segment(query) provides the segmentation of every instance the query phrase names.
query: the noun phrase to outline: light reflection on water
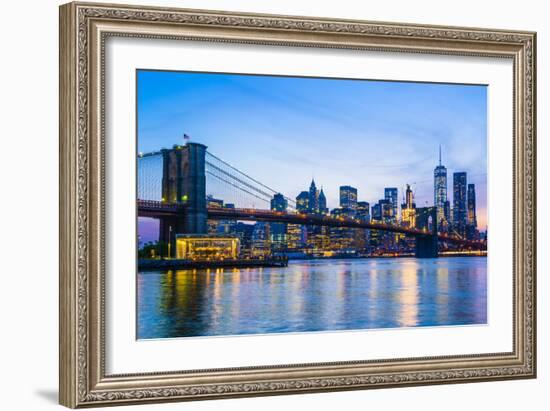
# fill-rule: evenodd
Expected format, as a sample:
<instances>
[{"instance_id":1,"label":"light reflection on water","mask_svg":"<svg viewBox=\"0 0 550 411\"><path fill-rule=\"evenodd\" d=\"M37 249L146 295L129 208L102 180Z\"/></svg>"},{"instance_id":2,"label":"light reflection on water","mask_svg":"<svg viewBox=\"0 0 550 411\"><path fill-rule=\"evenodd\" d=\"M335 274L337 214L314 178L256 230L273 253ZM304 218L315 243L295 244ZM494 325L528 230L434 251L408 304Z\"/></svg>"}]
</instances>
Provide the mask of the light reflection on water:
<instances>
[{"instance_id":1,"label":"light reflection on water","mask_svg":"<svg viewBox=\"0 0 550 411\"><path fill-rule=\"evenodd\" d=\"M486 296L487 266L485 257L450 257L433 259L406 258L292 261L287 268L263 268L151 271L138 273L138 339L155 338L317 331L422 326L470 324L485 324L487 319Z\"/></svg>"}]
</instances>

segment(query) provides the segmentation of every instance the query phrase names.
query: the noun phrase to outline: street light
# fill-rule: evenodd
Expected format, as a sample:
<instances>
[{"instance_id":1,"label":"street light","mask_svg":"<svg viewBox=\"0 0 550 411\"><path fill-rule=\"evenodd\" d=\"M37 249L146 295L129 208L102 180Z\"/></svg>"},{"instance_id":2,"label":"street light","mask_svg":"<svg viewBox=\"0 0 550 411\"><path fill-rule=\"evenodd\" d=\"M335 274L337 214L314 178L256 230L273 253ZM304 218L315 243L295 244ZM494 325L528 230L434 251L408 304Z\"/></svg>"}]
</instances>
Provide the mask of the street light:
<instances>
[{"instance_id":1,"label":"street light","mask_svg":"<svg viewBox=\"0 0 550 411\"><path fill-rule=\"evenodd\" d=\"M169 226L168 244L168 253L167 258L170 258L171 256L171 240L172 226Z\"/></svg>"}]
</instances>

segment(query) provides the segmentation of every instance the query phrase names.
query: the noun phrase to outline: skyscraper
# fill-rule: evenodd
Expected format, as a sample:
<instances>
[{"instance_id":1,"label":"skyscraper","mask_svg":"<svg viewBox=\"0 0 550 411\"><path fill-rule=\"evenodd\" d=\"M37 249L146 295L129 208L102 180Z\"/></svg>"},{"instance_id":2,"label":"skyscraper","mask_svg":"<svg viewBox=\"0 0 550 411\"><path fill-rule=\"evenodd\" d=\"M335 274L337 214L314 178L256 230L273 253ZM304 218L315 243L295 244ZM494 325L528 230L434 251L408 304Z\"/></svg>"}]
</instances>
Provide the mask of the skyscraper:
<instances>
[{"instance_id":1,"label":"skyscraper","mask_svg":"<svg viewBox=\"0 0 550 411\"><path fill-rule=\"evenodd\" d=\"M357 207L357 189L353 187L349 186L340 186L340 207L347 210L356 211Z\"/></svg>"},{"instance_id":2,"label":"skyscraper","mask_svg":"<svg viewBox=\"0 0 550 411\"><path fill-rule=\"evenodd\" d=\"M316 188L315 182L313 178L309 189L309 201L308 208L309 212L313 213L317 213L319 211L318 196L319 194Z\"/></svg>"},{"instance_id":3,"label":"skyscraper","mask_svg":"<svg viewBox=\"0 0 550 411\"><path fill-rule=\"evenodd\" d=\"M464 235L467 223L467 176L466 172L455 172L453 175L453 225L455 229L460 235Z\"/></svg>"},{"instance_id":4,"label":"skyscraper","mask_svg":"<svg viewBox=\"0 0 550 411\"><path fill-rule=\"evenodd\" d=\"M287 209L288 203L284 196L280 193L276 193L271 200L270 205L271 203L271 210L280 211L286 211Z\"/></svg>"},{"instance_id":5,"label":"skyscraper","mask_svg":"<svg viewBox=\"0 0 550 411\"><path fill-rule=\"evenodd\" d=\"M321 188L321 189L318 196L318 211L322 214L327 214L328 212L327 204L326 201L326 197L323 191L323 188Z\"/></svg>"},{"instance_id":6,"label":"skyscraper","mask_svg":"<svg viewBox=\"0 0 550 411\"><path fill-rule=\"evenodd\" d=\"M451 224L452 220L451 211L450 202L448 199L444 204L444 216L445 222L448 224L446 225Z\"/></svg>"},{"instance_id":7,"label":"skyscraper","mask_svg":"<svg viewBox=\"0 0 550 411\"><path fill-rule=\"evenodd\" d=\"M405 194L405 203L402 204L401 211L401 220L403 225L410 227L415 227L416 208L416 204L414 202L413 192L411 189L409 184L407 184Z\"/></svg>"},{"instance_id":8,"label":"skyscraper","mask_svg":"<svg viewBox=\"0 0 550 411\"><path fill-rule=\"evenodd\" d=\"M367 202L363 201L359 201L357 204L357 210L356 217L360 220L366 222L370 222L370 204Z\"/></svg>"},{"instance_id":9,"label":"skyscraper","mask_svg":"<svg viewBox=\"0 0 550 411\"><path fill-rule=\"evenodd\" d=\"M391 207L391 214L390 221L395 222L397 221L398 211L398 189L393 187L389 187L384 189L384 199L388 201L390 203Z\"/></svg>"},{"instance_id":10,"label":"skyscraper","mask_svg":"<svg viewBox=\"0 0 550 411\"><path fill-rule=\"evenodd\" d=\"M439 146L439 165L435 167L434 172L434 205L437 211L436 212L437 220L440 225L442 221L446 221L445 210L445 203L447 200L447 171L446 167L442 165L441 154L441 146Z\"/></svg>"},{"instance_id":11,"label":"skyscraper","mask_svg":"<svg viewBox=\"0 0 550 411\"><path fill-rule=\"evenodd\" d=\"M389 224L394 224L396 221L396 217L394 214L395 207L390 198L386 199L380 199L379 202L380 209L382 222ZM386 251L392 249L395 244L397 237L395 233L381 231L377 236L377 240L382 244Z\"/></svg>"},{"instance_id":12,"label":"skyscraper","mask_svg":"<svg viewBox=\"0 0 550 411\"><path fill-rule=\"evenodd\" d=\"M358 201L357 206L356 218L363 222L367 223L370 222L370 204L365 201ZM358 229L360 230L356 230L356 244L359 249L363 251L367 249L369 238L369 230L362 230Z\"/></svg>"},{"instance_id":13,"label":"skyscraper","mask_svg":"<svg viewBox=\"0 0 550 411\"><path fill-rule=\"evenodd\" d=\"M350 228L338 227L330 227L330 244L332 249L338 252L342 252L349 251L353 248L355 241L355 230ZM345 217L349 216L349 209L345 208L335 208L330 211L331 216L336 217Z\"/></svg>"},{"instance_id":14,"label":"skyscraper","mask_svg":"<svg viewBox=\"0 0 550 411\"><path fill-rule=\"evenodd\" d=\"M392 222L394 218L393 211L393 205L390 201L389 199L380 199L379 202L380 209L381 215L381 219L383 222L388 223Z\"/></svg>"},{"instance_id":15,"label":"skyscraper","mask_svg":"<svg viewBox=\"0 0 550 411\"><path fill-rule=\"evenodd\" d=\"M468 221L468 225L474 227L472 228L477 228L476 205L476 201L475 184L468 184L467 197L467 207Z\"/></svg>"},{"instance_id":16,"label":"skyscraper","mask_svg":"<svg viewBox=\"0 0 550 411\"><path fill-rule=\"evenodd\" d=\"M414 198L412 189L411 189L409 184L406 185L405 196L405 207L409 209L412 208L414 208Z\"/></svg>"},{"instance_id":17,"label":"skyscraper","mask_svg":"<svg viewBox=\"0 0 550 411\"><path fill-rule=\"evenodd\" d=\"M251 244L251 253L253 257L263 257L267 256L271 253L270 234L270 227L269 223L265 222L256 222L253 229L252 233Z\"/></svg>"},{"instance_id":18,"label":"skyscraper","mask_svg":"<svg viewBox=\"0 0 550 411\"><path fill-rule=\"evenodd\" d=\"M467 197L467 219L466 238L473 240L479 240L479 232L477 229L476 203L475 184L468 184Z\"/></svg>"},{"instance_id":19,"label":"skyscraper","mask_svg":"<svg viewBox=\"0 0 550 411\"><path fill-rule=\"evenodd\" d=\"M307 212L309 209L309 192L307 191L302 191L296 198L296 207L297 211L302 212Z\"/></svg>"},{"instance_id":20,"label":"skyscraper","mask_svg":"<svg viewBox=\"0 0 550 411\"><path fill-rule=\"evenodd\" d=\"M270 235L271 245L274 250L284 250L286 247L286 231L287 225L284 223L270 223ZM278 211L287 211L288 203L284 196L280 193L276 193L271 200L271 210Z\"/></svg>"},{"instance_id":21,"label":"skyscraper","mask_svg":"<svg viewBox=\"0 0 550 411\"><path fill-rule=\"evenodd\" d=\"M371 219L374 221L380 222L382 219L382 214L381 207L380 203L376 203L372 206L371 211Z\"/></svg>"}]
</instances>

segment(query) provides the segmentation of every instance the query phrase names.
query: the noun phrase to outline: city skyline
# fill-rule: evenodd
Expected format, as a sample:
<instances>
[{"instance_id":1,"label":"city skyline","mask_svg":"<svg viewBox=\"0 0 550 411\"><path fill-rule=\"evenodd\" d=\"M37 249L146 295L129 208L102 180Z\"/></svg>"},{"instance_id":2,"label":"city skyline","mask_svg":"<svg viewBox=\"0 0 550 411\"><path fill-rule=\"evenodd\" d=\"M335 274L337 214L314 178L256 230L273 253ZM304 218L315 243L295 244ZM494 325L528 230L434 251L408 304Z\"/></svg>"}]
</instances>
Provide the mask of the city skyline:
<instances>
[{"instance_id":1,"label":"city skyline","mask_svg":"<svg viewBox=\"0 0 550 411\"><path fill-rule=\"evenodd\" d=\"M221 153L228 162L239 163L240 167L293 199L306 188L313 177L326 196L326 208L333 209L339 207L339 188L346 185L358 188L357 201L367 201L372 205L384 196L384 189L391 186L398 189L397 203L402 204L406 184L411 184L417 206L433 205L433 171L438 161L438 146L443 146L443 161L448 173L448 200L452 201L452 174L459 171L467 171L468 183L476 186L476 219L480 230L486 229L486 91L484 86L473 86L387 82L359 80L310 79L282 77L138 71L138 107L139 111L138 146L140 151L151 151L170 146L185 132L195 141L203 143L216 153ZM413 119L418 112L418 106L431 113L431 124ZM381 107L365 106L365 99L383 103ZM377 131L386 138L367 138ZM348 138L337 138L332 135L345 133ZM361 108L347 109L362 102ZM335 102L345 107L335 109ZM362 117L367 121L351 122Z\"/></svg>"}]
</instances>

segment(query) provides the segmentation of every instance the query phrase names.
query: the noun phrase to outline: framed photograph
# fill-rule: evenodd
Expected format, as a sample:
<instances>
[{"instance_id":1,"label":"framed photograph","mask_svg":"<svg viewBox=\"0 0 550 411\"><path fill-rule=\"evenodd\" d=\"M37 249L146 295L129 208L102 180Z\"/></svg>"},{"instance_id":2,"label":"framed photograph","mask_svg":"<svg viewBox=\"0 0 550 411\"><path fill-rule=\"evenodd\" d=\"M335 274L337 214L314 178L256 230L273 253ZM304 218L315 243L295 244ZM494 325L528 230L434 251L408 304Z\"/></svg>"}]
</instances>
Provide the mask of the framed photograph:
<instances>
[{"instance_id":1,"label":"framed photograph","mask_svg":"<svg viewBox=\"0 0 550 411\"><path fill-rule=\"evenodd\" d=\"M60 404L71 407L202 399L528 378L536 376L535 109L536 33L511 31L83 3L70 3L60 7Z\"/></svg>"}]
</instances>

